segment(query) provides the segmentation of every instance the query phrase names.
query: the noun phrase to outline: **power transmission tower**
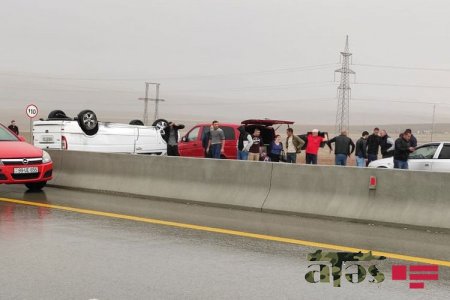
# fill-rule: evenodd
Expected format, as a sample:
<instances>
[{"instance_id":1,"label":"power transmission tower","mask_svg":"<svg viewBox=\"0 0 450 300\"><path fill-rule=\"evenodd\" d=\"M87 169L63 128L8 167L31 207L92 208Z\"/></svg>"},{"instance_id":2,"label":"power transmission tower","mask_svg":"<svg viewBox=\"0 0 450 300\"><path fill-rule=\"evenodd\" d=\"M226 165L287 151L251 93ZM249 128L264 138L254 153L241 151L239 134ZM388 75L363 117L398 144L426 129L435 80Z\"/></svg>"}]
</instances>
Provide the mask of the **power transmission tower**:
<instances>
[{"instance_id":1,"label":"power transmission tower","mask_svg":"<svg viewBox=\"0 0 450 300\"><path fill-rule=\"evenodd\" d=\"M159 90L160 84L158 83L156 83L156 95L155 99L150 100L153 101L155 101L154 121L158 119L159 115L159 102L162 101L166 101L163 99L159 99Z\"/></svg>"},{"instance_id":2,"label":"power transmission tower","mask_svg":"<svg viewBox=\"0 0 450 300\"><path fill-rule=\"evenodd\" d=\"M158 119L159 109L159 102L161 102L165 101L164 99L160 99L159 96L159 89L160 83L157 83L145 82L146 87L145 92L145 98L137 98L140 100L144 100L144 112L143 119L144 125L148 126L148 101L153 101L155 102L154 121ZM154 99L148 97L149 87L149 85L155 85L156 87L156 96Z\"/></svg>"},{"instance_id":3,"label":"power transmission tower","mask_svg":"<svg viewBox=\"0 0 450 300\"><path fill-rule=\"evenodd\" d=\"M355 74L355 72L349 68L351 55L353 54L349 52L348 34L346 40L345 48L343 52L341 52L341 59L342 65L340 69L334 71L341 74L340 79L340 84L337 91L338 103L336 117L336 123L335 125L337 135L344 130L349 130L349 109L351 93L351 89L349 84L349 80L350 74Z\"/></svg>"}]
</instances>

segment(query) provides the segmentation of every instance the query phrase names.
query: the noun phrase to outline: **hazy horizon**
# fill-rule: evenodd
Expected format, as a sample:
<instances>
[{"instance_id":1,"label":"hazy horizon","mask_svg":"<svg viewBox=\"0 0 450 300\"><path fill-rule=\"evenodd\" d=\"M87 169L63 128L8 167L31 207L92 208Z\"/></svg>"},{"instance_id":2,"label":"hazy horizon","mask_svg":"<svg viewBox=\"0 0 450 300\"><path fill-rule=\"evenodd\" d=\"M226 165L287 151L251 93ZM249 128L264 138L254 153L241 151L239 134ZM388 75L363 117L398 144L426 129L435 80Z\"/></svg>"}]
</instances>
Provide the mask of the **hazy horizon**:
<instances>
[{"instance_id":1,"label":"hazy horizon","mask_svg":"<svg viewBox=\"0 0 450 300\"><path fill-rule=\"evenodd\" d=\"M406 125L432 123L433 103L437 103L435 123L450 123L450 34L449 3L445 1L389 1L385 0L373 1L309 1L240 0L216 1L196 0L148 1L96 0L71 2L51 0L3 0L1 13L2 54L0 58L0 122L6 125L14 118L22 128L29 126L24 112L27 104L34 103L41 109L38 117L45 118L52 109L63 109L70 117L87 108L93 109L101 120L126 122L132 119L142 119L143 103L136 99L144 96L144 81L161 82L160 97L168 100L160 105L160 117L177 121L210 121L214 119L231 122L252 118L293 119L297 124L334 126L337 102L336 93L339 77L333 73L339 66L339 53L343 48L348 33L356 77L352 79L351 126L370 126L388 124Z\"/></svg>"}]
</instances>

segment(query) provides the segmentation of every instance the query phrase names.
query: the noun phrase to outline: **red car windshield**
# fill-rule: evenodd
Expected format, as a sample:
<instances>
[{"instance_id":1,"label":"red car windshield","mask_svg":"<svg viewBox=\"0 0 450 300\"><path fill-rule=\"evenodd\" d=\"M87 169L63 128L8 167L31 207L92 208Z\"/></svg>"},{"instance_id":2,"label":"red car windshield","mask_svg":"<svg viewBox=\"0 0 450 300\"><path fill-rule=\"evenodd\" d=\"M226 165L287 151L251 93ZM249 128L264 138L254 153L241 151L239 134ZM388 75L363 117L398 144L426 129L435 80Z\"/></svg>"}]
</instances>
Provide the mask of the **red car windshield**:
<instances>
[{"instance_id":1,"label":"red car windshield","mask_svg":"<svg viewBox=\"0 0 450 300\"><path fill-rule=\"evenodd\" d=\"M7 129L0 125L0 141L17 141L19 140L17 136L12 133Z\"/></svg>"}]
</instances>

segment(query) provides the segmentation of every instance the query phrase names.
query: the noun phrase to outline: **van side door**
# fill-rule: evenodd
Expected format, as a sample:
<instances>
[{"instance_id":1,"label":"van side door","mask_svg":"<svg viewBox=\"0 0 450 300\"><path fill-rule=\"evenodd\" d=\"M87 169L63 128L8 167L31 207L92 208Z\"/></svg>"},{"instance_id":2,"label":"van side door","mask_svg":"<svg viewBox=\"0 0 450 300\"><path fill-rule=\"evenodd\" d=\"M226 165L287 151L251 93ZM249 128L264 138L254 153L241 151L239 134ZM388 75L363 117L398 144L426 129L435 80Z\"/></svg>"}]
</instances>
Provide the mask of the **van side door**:
<instances>
[{"instance_id":1,"label":"van side door","mask_svg":"<svg viewBox=\"0 0 450 300\"><path fill-rule=\"evenodd\" d=\"M227 159L236 159L237 157L237 141L239 136L238 131L234 127L228 126L220 126L220 128L224 131L225 141L224 152L223 156Z\"/></svg>"},{"instance_id":2,"label":"van side door","mask_svg":"<svg viewBox=\"0 0 450 300\"><path fill-rule=\"evenodd\" d=\"M204 157L204 151L202 145L201 138L202 128L199 126L195 126L197 127L192 128L182 139L179 144L179 151L181 156L192 157Z\"/></svg>"}]
</instances>

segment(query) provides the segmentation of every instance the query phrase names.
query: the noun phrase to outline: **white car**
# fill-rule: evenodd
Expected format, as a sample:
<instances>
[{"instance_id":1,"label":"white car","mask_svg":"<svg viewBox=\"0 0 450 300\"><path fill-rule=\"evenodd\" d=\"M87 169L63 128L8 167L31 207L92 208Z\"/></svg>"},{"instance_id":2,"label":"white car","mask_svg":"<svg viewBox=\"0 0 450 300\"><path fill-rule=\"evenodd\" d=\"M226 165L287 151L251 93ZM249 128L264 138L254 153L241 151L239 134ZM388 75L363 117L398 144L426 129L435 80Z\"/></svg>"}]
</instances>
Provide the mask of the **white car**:
<instances>
[{"instance_id":1,"label":"white car","mask_svg":"<svg viewBox=\"0 0 450 300\"><path fill-rule=\"evenodd\" d=\"M428 143L417 147L415 151L409 155L408 164L410 170L433 171L438 172L450 172L450 142L436 142L434 143ZM394 166L393 157L389 158L372 161L369 165L369 167L376 168L393 168Z\"/></svg>"},{"instance_id":2,"label":"white car","mask_svg":"<svg viewBox=\"0 0 450 300\"><path fill-rule=\"evenodd\" d=\"M119 153L148 154L165 155L167 152L167 145L162 136L164 129L167 125L167 121L162 119L155 121L154 126L143 126L142 122L138 120L134 120L127 124L104 122L98 122L95 113L90 110L85 110L79 113L77 117L72 119L66 116L64 112L57 110L50 113L47 120L42 120L33 122L33 142L34 146L44 149L53 149L96 152Z\"/></svg>"}]
</instances>

